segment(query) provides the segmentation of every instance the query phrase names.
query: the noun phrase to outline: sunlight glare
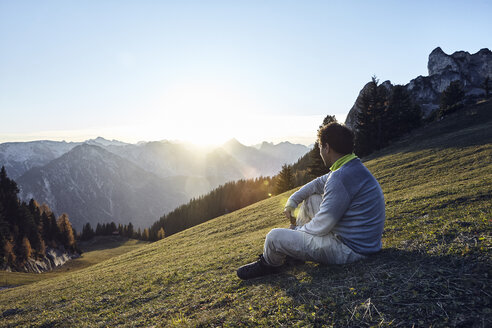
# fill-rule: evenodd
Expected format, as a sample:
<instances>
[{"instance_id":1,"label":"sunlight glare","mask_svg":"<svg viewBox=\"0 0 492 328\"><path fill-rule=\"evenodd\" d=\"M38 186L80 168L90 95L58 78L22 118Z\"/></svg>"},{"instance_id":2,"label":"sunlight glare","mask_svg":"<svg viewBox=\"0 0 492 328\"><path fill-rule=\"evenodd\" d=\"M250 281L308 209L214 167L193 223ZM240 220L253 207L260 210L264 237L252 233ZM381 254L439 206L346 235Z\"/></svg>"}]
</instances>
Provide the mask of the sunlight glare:
<instances>
[{"instance_id":1,"label":"sunlight glare","mask_svg":"<svg viewBox=\"0 0 492 328\"><path fill-rule=\"evenodd\" d=\"M188 83L186 84L179 84L167 90L159 100L157 118L163 123L167 130L165 135L173 135L178 139L205 146L219 145L236 136L238 131L238 126L246 116L262 108L244 94L229 87L211 83Z\"/></svg>"}]
</instances>

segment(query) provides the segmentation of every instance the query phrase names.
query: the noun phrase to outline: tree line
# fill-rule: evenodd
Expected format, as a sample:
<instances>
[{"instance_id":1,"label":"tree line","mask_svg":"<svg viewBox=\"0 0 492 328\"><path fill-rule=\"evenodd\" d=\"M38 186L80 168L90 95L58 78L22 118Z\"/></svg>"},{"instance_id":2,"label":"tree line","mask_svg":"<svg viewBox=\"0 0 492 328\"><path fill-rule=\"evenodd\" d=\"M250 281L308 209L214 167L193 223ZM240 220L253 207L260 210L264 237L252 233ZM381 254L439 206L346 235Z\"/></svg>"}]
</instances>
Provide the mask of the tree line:
<instances>
[{"instance_id":1,"label":"tree line","mask_svg":"<svg viewBox=\"0 0 492 328\"><path fill-rule=\"evenodd\" d=\"M150 240L156 240L160 237L159 232L163 233L166 237L214 218L242 208L272 196L275 192L275 179L270 177L260 177L255 179L240 180L226 183L218 187L207 194L191 200L187 203L164 215L156 222L152 225L149 232Z\"/></svg>"},{"instance_id":2,"label":"tree line","mask_svg":"<svg viewBox=\"0 0 492 328\"><path fill-rule=\"evenodd\" d=\"M80 253L75 240L75 232L72 227L67 214L65 213L58 217L54 214L46 204L39 205L35 200L31 199L29 203L21 202L18 197L19 190L17 184L12 180L7 177L5 167L0 168L0 267L4 267L8 266L15 269L23 266L27 260L31 258L37 259L45 257L48 247L55 248L63 247L67 251Z\"/></svg>"},{"instance_id":3,"label":"tree line","mask_svg":"<svg viewBox=\"0 0 492 328\"><path fill-rule=\"evenodd\" d=\"M139 228L136 230L131 222L127 225L118 224L117 226L115 222L108 223L98 223L95 230L94 230L89 222L85 224L80 235L78 235L78 239L82 241L86 241L91 239L96 236L112 236L116 235L124 237L129 238L147 241L153 241L161 239L165 236L163 228L159 229L156 235L151 238L150 232L150 228L145 228L143 231Z\"/></svg>"},{"instance_id":4,"label":"tree line","mask_svg":"<svg viewBox=\"0 0 492 328\"><path fill-rule=\"evenodd\" d=\"M361 157L368 155L374 151L379 150L387 146L392 141L408 133L412 130L421 125L422 119L422 115L420 107L416 104L404 86L398 85L389 88L385 85L379 83L376 77L373 77L371 82L368 83L357 100L357 106L360 110L357 114L355 128L355 153Z\"/></svg>"}]
</instances>

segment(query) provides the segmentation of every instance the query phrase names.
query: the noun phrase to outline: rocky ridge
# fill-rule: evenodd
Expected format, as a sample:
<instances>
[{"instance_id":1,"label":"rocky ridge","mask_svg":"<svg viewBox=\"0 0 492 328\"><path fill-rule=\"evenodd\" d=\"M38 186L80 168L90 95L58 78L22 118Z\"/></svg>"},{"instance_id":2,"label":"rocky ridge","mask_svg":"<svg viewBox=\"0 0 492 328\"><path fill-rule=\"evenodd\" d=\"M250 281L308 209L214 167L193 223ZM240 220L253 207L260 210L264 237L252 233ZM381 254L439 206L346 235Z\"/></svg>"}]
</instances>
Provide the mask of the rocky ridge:
<instances>
[{"instance_id":1,"label":"rocky ridge","mask_svg":"<svg viewBox=\"0 0 492 328\"><path fill-rule=\"evenodd\" d=\"M484 94L483 83L487 77L492 78L492 52L486 48L482 49L475 54L471 54L465 51L458 51L450 55L446 54L439 46L430 53L428 63L428 76L419 76L404 86L417 104L421 106L423 117L427 118L439 108L439 102L441 93L448 87L450 83L456 80L460 80L464 88L466 98L470 99L474 99ZM356 115L360 110L357 106L357 100L348 114L345 123L349 127L354 128L356 119ZM385 86L390 88L393 86L390 81L384 81ZM367 87L367 83L359 93L358 99Z\"/></svg>"}]
</instances>

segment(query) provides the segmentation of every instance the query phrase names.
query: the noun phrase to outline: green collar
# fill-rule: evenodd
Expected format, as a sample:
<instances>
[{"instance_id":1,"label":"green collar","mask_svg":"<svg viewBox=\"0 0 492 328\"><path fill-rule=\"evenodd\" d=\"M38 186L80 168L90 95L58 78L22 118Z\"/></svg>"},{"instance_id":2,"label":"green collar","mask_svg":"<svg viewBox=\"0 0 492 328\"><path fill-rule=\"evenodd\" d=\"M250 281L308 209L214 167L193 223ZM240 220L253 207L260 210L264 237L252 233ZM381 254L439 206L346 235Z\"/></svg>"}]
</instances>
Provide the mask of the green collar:
<instances>
[{"instance_id":1,"label":"green collar","mask_svg":"<svg viewBox=\"0 0 492 328\"><path fill-rule=\"evenodd\" d=\"M359 158L353 153L349 154L348 154L338 159L330 168L331 172L335 171L341 167L345 164L354 159Z\"/></svg>"}]
</instances>

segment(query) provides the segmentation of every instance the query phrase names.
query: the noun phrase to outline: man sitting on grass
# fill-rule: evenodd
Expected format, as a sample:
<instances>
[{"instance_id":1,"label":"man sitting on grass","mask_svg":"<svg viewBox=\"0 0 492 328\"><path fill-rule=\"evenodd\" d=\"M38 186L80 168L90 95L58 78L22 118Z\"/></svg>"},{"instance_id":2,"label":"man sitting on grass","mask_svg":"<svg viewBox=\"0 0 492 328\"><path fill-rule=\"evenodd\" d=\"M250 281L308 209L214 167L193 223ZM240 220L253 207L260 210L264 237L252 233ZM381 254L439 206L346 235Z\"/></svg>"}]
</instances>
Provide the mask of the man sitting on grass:
<instances>
[{"instance_id":1,"label":"man sitting on grass","mask_svg":"<svg viewBox=\"0 0 492 328\"><path fill-rule=\"evenodd\" d=\"M238 278L249 279L279 272L287 257L302 261L308 260L328 264L341 264L355 262L381 250L382 245L381 240L385 218L385 204L382 190L376 179L353 153L354 138L352 131L345 126L337 123L331 123L318 130L318 140L321 156L325 165L330 166L330 172L306 184L288 199L284 212L291 223L290 229L273 229L266 236L263 253L257 261L240 267L237 271ZM297 223L292 212L304 200Z\"/></svg>"}]
</instances>

